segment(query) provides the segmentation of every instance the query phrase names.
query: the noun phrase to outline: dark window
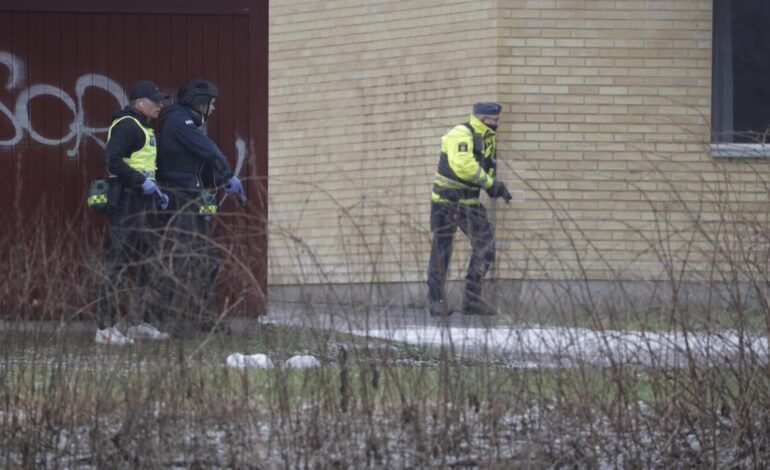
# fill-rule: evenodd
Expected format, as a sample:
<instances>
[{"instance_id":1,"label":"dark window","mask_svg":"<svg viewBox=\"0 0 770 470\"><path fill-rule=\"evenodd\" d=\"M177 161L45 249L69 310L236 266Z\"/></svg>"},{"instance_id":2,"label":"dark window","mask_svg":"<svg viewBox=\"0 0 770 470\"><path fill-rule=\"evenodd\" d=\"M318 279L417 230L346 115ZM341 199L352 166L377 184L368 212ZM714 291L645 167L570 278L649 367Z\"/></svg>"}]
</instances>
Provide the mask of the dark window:
<instances>
[{"instance_id":1,"label":"dark window","mask_svg":"<svg viewBox=\"0 0 770 470\"><path fill-rule=\"evenodd\" d=\"M757 143L770 142L770 0L714 0L713 21L712 111L712 142L717 143Z\"/></svg>"}]
</instances>

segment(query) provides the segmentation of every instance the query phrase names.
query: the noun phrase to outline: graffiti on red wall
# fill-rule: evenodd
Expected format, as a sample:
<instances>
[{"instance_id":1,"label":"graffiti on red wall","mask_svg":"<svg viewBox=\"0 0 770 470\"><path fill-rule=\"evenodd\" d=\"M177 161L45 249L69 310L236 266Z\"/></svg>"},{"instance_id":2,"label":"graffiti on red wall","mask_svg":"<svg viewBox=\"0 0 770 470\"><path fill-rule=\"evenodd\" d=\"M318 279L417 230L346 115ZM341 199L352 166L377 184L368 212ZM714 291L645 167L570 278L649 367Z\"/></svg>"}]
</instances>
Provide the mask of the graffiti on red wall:
<instances>
[{"instance_id":1,"label":"graffiti on red wall","mask_svg":"<svg viewBox=\"0 0 770 470\"><path fill-rule=\"evenodd\" d=\"M74 96L56 86L49 84L36 84L23 88L26 69L24 62L11 53L0 51L0 66L4 66L8 72L8 78L4 86L6 91L18 94L12 108L0 100L0 120L10 123L12 127L11 137L7 139L7 132L0 133L0 148L13 146L19 143L27 132L32 140L43 145L72 145L66 152L66 156L73 157L78 155L80 145L84 138L92 138L102 149L106 144L105 139L110 126L93 127L85 122L84 98L89 87L106 91L114 100L117 107L124 107L128 101L126 93L120 85L108 77L100 74L90 73L81 76L74 82ZM46 137L36 130L30 118L29 105L32 100L47 95L58 100L72 113L72 121L65 135L58 137ZM235 144L237 162L235 173L239 175L246 156L246 145L241 137L237 136Z\"/></svg>"},{"instance_id":2,"label":"graffiti on red wall","mask_svg":"<svg viewBox=\"0 0 770 470\"><path fill-rule=\"evenodd\" d=\"M44 145L66 145L72 142L72 147L67 150L66 154L71 157L76 156L82 140L86 137L94 139L102 148L106 145L100 135L105 137L109 127L92 127L85 122L84 96L90 87L104 90L113 97L117 106L122 107L127 103L127 97L122 87L107 76L94 73L84 74L77 79L74 85L74 96L58 87L50 84L36 84L23 88L23 78L25 74L25 64L12 54L0 51L0 64L8 69L8 79L4 86L7 91L17 93L15 104L11 107L0 101L0 118L10 123L13 127L12 137L8 138L0 138L0 148L18 144L27 132L32 140ZM72 121L65 135L58 137L46 137L35 129L30 118L29 105L32 100L44 96L48 96L59 100L72 114Z\"/></svg>"}]
</instances>

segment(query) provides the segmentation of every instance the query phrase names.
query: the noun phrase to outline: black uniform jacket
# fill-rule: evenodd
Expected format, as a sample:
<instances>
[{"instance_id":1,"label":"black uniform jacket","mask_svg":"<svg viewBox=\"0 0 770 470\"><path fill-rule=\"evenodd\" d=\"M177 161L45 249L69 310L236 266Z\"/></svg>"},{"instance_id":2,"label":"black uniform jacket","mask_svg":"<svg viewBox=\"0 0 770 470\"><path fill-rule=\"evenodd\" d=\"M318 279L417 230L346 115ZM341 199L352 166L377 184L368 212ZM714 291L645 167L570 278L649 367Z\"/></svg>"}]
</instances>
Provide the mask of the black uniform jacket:
<instances>
[{"instance_id":1,"label":"black uniform jacket","mask_svg":"<svg viewBox=\"0 0 770 470\"><path fill-rule=\"evenodd\" d=\"M158 133L159 148L158 153L158 178L166 185L177 188L190 189L200 189L209 184L220 185L226 183L234 174L227 159L218 147L201 129L201 121L197 114L185 106L174 104L167 109L162 116Z\"/></svg>"}]
</instances>

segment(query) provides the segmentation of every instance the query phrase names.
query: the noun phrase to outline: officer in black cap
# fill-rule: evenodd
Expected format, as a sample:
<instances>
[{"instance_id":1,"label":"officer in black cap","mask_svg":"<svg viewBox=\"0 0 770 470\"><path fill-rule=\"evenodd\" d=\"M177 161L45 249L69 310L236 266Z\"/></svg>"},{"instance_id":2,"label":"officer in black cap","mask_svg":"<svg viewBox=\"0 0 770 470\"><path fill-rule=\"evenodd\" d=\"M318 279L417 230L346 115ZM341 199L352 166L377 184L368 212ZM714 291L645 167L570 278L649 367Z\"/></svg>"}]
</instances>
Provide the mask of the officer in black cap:
<instances>
[{"instance_id":1,"label":"officer in black cap","mask_svg":"<svg viewBox=\"0 0 770 470\"><path fill-rule=\"evenodd\" d=\"M170 236L175 285L168 286L169 305L179 309L176 316L179 333L184 334L193 326L208 328L216 317L217 304L214 289L219 273L218 249L210 237L209 218L216 212L217 204L213 194L221 187L226 194L243 195L243 187L222 151L206 134L206 123L215 110L219 89L214 83L202 78L194 78L183 84L178 90L176 103L168 108L161 119L159 130L159 177L163 188L169 191L173 212L167 225L171 229ZM191 314L194 318L183 318Z\"/></svg>"},{"instance_id":2,"label":"officer in black cap","mask_svg":"<svg viewBox=\"0 0 770 470\"><path fill-rule=\"evenodd\" d=\"M157 245L151 215L157 207L163 209L167 207L169 200L156 183L156 164L157 150L155 134L150 122L157 118L169 94L160 91L152 81L143 80L134 84L130 91L128 105L114 114L103 155L103 160L110 176L109 183L108 233L109 243L106 259L107 276L101 287L101 296L98 309L99 323L95 338L97 343L115 345L129 344L136 338L164 339L168 336L150 323L160 320L150 313L148 302L151 284L149 267L146 261ZM136 314L144 321L127 329L127 336L121 333L116 325L118 307L117 286L126 272L129 262L142 257L139 272L139 287L142 292Z\"/></svg>"},{"instance_id":3,"label":"officer in black cap","mask_svg":"<svg viewBox=\"0 0 770 470\"><path fill-rule=\"evenodd\" d=\"M455 127L442 137L440 157L431 195L431 217L430 222L433 239L428 272L428 291L429 313L433 316L445 316L453 313L446 305L444 287L451 256L454 235L458 227L471 241L472 252L467 271L462 313L468 315L492 315L497 313L482 300L482 280L495 258L494 230L488 219L485 208L479 199L481 188L492 198L503 198L507 204L512 198L505 184L496 177L496 134L501 108L499 104L491 102L478 102L473 107L473 112L468 121Z\"/></svg>"}]
</instances>

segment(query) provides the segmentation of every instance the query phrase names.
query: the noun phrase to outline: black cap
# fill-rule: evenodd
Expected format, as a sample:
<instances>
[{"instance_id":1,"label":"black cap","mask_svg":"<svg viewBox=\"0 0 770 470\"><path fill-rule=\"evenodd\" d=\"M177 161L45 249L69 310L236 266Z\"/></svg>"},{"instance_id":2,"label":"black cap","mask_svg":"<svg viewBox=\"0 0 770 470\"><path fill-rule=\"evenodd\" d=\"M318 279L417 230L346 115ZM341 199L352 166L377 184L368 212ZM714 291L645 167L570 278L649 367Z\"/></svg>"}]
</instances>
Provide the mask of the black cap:
<instances>
[{"instance_id":1,"label":"black cap","mask_svg":"<svg viewBox=\"0 0 770 470\"><path fill-rule=\"evenodd\" d=\"M154 82L147 80L142 80L137 82L132 86L128 100L133 101L142 98L147 98L153 101L158 102L168 99L170 95L159 90L157 86Z\"/></svg>"},{"instance_id":2,"label":"black cap","mask_svg":"<svg viewBox=\"0 0 770 470\"><path fill-rule=\"evenodd\" d=\"M499 115L501 111L502 107L500 104L492 102L480 102L473 105L473 114L480 115Z\"/></svg>"}]
</instances>

